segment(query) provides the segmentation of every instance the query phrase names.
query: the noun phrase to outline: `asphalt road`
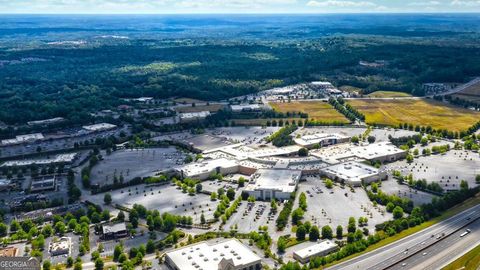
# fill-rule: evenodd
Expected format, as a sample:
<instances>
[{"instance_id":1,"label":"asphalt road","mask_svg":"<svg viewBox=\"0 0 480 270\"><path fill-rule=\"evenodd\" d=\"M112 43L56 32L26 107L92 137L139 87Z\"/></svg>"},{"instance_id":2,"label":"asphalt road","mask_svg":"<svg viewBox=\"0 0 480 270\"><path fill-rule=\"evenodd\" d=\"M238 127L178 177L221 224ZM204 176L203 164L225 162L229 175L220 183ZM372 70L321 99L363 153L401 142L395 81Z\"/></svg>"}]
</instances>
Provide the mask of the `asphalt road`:
<instances>
[{"instance_id":1,"label":"asphalt road","mask_svg":"<svg viewBox=\"0 0 480 270\"><path fill-rule=\"evenodd\" d=\"M418 269L427 270L433 270L440 269L464 254L479 244L480 244L480 219L458 231L443 239L436 244L429 247L396 265L388 269L410 269L414 270ZM466 231L466 229L470 229L472 231L462 237L460 235Z\"/></svg>"},{"instance_id":2,"label":"asphalt road","mask_svg":"<svg viewBox=\"0 0 480 270\"><path fill-rule=\"evenodd\" d=\"M468 223L480 217L480 205L477 205L458 214L450 218L421 231L390 244L337 265L327 268L333 270L340 269L344 270L363 269L386 269L422 250L441 241L444 238L463 227ZM470 220L466 219L470 216ZM407 253L404 252L408 249Z\"/></svg>"}]
</instances>

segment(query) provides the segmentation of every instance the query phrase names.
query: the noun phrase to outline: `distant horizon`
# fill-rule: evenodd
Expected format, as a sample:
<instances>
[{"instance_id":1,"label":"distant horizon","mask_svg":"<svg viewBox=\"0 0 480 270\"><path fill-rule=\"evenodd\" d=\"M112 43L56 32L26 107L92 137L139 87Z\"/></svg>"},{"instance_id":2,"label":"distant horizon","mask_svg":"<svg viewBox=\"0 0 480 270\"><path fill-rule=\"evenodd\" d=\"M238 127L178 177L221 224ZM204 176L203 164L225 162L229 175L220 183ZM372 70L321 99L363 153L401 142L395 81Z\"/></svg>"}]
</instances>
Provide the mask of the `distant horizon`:
<instances>
[{"instance_id":1,"label":"distant horizon","mask_svg":"<svg viewBox=\"0 0 480 270\"><path fill-rule=\"evenodd\" d=\"M444 12L440 11L441 12L322 12L288 12L269 13L263 12L254 13L236 12L216 13L214 12L210 13L204 12L206 13L173 13L175 12L169 13L85 13L71 13L20 13L22 12L14 13L4 13L0 12L0 15L243 15L247 16L254 15L380 15L384 14L399 15L454 15L459 14L480 15L480 11L469 12L465 11Z\"/></svg>"},{"instance_id":2,"label":"distant horizon","mask_svg":"<svg viewBox=\"0 0 480 270\"><path fill-rule=\"evenodd\" d=\"M451 14L480 13L480 0L429 0L425 1L419 0L87 0L0 0L0 14L86 14L99 15L134 14L161 15L220 14L377 14L415 14L419 13L440 14Z\"/></svg>"}]
</instances>

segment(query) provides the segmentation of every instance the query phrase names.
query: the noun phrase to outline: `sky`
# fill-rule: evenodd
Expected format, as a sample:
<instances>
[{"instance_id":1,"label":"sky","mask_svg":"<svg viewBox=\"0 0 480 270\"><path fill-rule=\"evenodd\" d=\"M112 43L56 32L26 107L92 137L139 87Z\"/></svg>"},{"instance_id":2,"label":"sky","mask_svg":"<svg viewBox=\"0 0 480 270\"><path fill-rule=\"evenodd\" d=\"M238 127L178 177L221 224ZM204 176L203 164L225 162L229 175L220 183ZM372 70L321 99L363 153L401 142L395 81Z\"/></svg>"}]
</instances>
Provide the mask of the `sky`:
<instances>
[{"instance_id":1,"label":"sky","mask_svg":"<svg viewBox=\"0 0 480 270\"><path fill-rule=\"evenodd\" d=\"M45 14L56 13L119 14L161 14L204 13L434 13L439 12L443 13L464 12L480 12L480 0L429 0L425 1L419 0L0 0L0 13L40 13Z\"/></svg>"}]
</instances>

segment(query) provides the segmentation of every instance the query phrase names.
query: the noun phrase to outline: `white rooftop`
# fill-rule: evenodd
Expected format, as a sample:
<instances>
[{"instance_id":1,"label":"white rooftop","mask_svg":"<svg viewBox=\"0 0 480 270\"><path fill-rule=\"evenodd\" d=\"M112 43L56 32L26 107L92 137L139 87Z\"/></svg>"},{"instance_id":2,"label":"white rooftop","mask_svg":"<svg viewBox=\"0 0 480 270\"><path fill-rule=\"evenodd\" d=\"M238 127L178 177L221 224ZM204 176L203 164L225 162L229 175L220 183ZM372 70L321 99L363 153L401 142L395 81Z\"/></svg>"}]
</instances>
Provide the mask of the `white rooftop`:
<instances>
[{"instance_id":1,"label":"white rooftop","mask_svg":"<svg viewBox=\"0 0 480 270\"><path fill-rule=\"evenodd\" d=\"M100 123L98 124L91 125L85 126L83 126L83 130L84 129L88 131L100 131L112 129L116 128L117 126L112 124L106 123Z\"/></svg>"},{"instance_id":2,"label":"white rooftop","mask_svg":"<svg viewBox=\"0 0 480 270\"><path fill-rule=\"evenodd\" d=\"M60 154L51 159L47 158L39 159L33 159L15 160L7 161L0 165L0 167L24 166L28 166L33 164L42 165L47 165L53 163L69 163L73 161L77 155L77 153L69 153L65 154Z\"/></svg>"},{"instance_id":3,"label":"white rooftop","mask_svg":"<svg viewBox=\"0 0 480 270\"><path fill-rule=\"evenodd\" d=\"M296 143L303 146L308 145L316 144L326 140L330 140L337 139L337 140L342 139L347 139L348 137L338 133L324 134L326 133L315 133L317 134L306 135L299 138L294 138L295 143Z\"/></svg>"},{"instance_id":4,"label":"white rooftop","mask_svg":"<svg viewBox=\"0 0 480 270\"><path fill-rule=\"evenodd\" d=\"M377 168L358 162L351 161L327 167L321 170L334 175L342 179L348 180L354 182L360 182L363 178L379 174L379 170Z\"/></svg>"},{"instance_id":5,"label":"white rooftop","mask_svg":"<svg viewBox=\"0 0 480 270\"><path fill-rule=\"evenodd\" d=\"M210 245L205 242L200 243L182 248L166 253L166 256L181 270L214 270L219 269L219 264L222 259L230 260L231 259L236 267L236 269L240 269L242 264L243 265L251 264L256 262L260 262L261 258L236 239L232 239L219 243Z\"/></svg>"},{"instance_id":6,"label":"white rooftop","mask_svg":"<svg viewBox=\"0 0 480 270\"><path fill-rule=\"evenodd\" d=\"M397 154L405 152L404 150L398 148L389 142L378 142L380 143L376 143L370 144L366 146L358 146L351 149L352 153L358 157L368 160L390 155L395 154Z\"/></svg>"},{"instance_id":7,"label":"white rooftop","mask_svg":"<svg viewBox=\"0 0 480 270\"><path fill-rule=\"evenodd\" d=\"M201 118L205 118L210 115L210 112L208 111L200 111L202 112L197 112L183 113L179 114L180 119L186 119Z\"/></svg>"},{"instance_id":8,"label":"white rooftop","mask_svg":"<svg viewBox=\"0 0 480 270\"><path fill-rule=\"evenodd\" d=\"M246 190L250 191L262 189L277 190L283 192L294 192L299 180L301 176L301 171L297 170L283 169L259 169L251 178Z\"/></svg>"},{"instance_id":9,"label":"white rooftop","mask_svg":"<svg viewBox=\"0 0 480 270\"><path fill-rule=\"evenodd\" d=\"M260 110L265 108L265 106L258 104L241 104L237 105L230 105L230 107L232 110L233 111L253 110Z\"/></svg>"},{"instance_id":10,"label":"white rooftop","mask_svg":"<svg viewBox=\"0 0 480 270\"><path fill-rule=\"evenodd\" d=\"M303 259L303 258L307 258L321 253L330 251L335 249L339 246L336 243L330 240L325 240L327 241L322 241L313 245L297 251L295 251L296 254Z\"/></svg>"},{"instance_id":11,"label":"white rooftop","mask_svg":"<svg viewBox=\"0 0 480 270\"><path fill-rule=\"evenodd\" d=\"M401 153L406 152L398 148L389 142L380 142L361 146L354 146L350 143L340 144L315 150L310 151L311 155L321 158L325 162L332 164L336 164L342 161L349 160L354 160L363 159L370 160L387 156Z\"/></svg>"},{"instance_id":12,"label":"white rooftop","mask_svg":"<svg viewBox=\"0 0 480 270\"><path fill-rule=\"evenodd\" d=\"M35 141L44 139L44 138L43 134L39 133L35 133L31 134L28 134L15 136L17 137L13 139L9 139L3 140L1 141L3 145L7 145L18 144L22 143Z\"/></svg>"},{"instance_id":13,"label":"white rooftop","mask_svg":"<svg viewBox=\"0 0 480 270\"><path fill-rule=\"evenodd\" d=\"M220 159L205 160L201 162L197 162L184 165L178 168L181 170L188 176L189 175L195 175L203 173L209 172L216 169L217 167L228 168L237 166L237 162L233 160L224 158L218 158Z\"/></svg>"}]
</instances>

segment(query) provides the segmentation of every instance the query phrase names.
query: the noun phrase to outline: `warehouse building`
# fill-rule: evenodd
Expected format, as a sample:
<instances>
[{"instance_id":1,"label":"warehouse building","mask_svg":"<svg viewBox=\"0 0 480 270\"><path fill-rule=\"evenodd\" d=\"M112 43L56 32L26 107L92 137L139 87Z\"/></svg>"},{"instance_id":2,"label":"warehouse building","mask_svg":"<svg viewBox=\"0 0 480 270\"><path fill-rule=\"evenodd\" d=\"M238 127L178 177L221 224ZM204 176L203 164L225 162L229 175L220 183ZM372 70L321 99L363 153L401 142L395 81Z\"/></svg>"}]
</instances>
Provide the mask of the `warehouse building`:
<instances>
[{"instance_id":1,"label":"warehouse building","mask_svg":"<svg viewBox=\"0 0 480 270\"><path fill-rule=\"evenodd\" d=\"M85 130L89 132L98 132L110 130L117 128L117 126L112 124L106 123L101 123L97 124L85 126L81 127Z\"/></svg>"},{"instance_id":2,"label":"warehouse building","mask_svg":"<svg viewBox=\"0 0 480 270\"><path fill-rule=\"evenodd\" d=\"M199 112L183 113L181 113L179 115L179 122L182 123L190 122L200 120L202 120L206 118L210 115L210 112L208 111L203 111Z\"/></svg>"},{"instance_id":3,"label":"warehouse building","mask_svg":"<svg viewBox=\"0 0 480 270\"><path fill-rule=\"evenodd\" d=\"M19 135L12 139L6 139L1 141L1 144L4 146L21 144L25 143L29 143L39 141L44 139L44 138L43 134L39 133L33 133L35 134L31 134Z\"/></svg>"},{"instance_id":4,"label":"warehouse building","mask_svg":"<svg viewBox=\"0 0 480 270\"><path fill-rule=\"evenodd\" d=\"M47 177L42 177L33 179L30 187L30 191L33 192L40 192L47 191L56 190L57 186L57 180L55 176L45 176Z\"/></svg>"},{"instance_id":5,"label":"warehouse building","mask_svg":"<svg viewBox=\"0 0 480 270\"><path fill-rule=\"evenodd\" d=\"M339 182L343 182L350 185L355 186L361 186L363 183L368 184L372 182L380 180L385 179L387 175L385 171L376 168L365 164L353 161L347 162L331 166L321 169L321 173L327 177L335 181Z\"/></svg>"},{"instance_id":6,"label":"warehouse building","mask_svg":"<svg viewBox=\"0 0 480 270\"><path fill-rule=\"evenodd\" d=\"M258 200L270 201L271 199L284 200L288 200L292 194L296 189L302 173L298 170L282 169L259 169L256 173L251 176L249 183L244 191Z\"/></svg>"},{"instance_id":7,"label":"warehouse building","mask_svg":"<svg viewBox=\"0 0 480 270\"><path fill-rule=\"evenodd\" d=\"M167 252L165 258L165 264L172 270L262 270L261 258L250 250L249 248L236 239L231 239L223 242L212 244L204 242Z\"/></svg>"},{"instance_id":8,"label":"warehouse building","mask_svg":"<svg viewBox=\"0 0 480 270\"><path fill-rule=\"evenodd\" d=\"M213 173L217 174L219 173L223 175L236 173L240 170L238 164L236 161L224 158L218 158L220 159L205 160L201 162L197 162L184 165L175 169L176 173L180 175L183 178L189 178L201 180L205 180L209 178Z\"/></svg>"},{"instance_id":9,"label":"warehouse building","mask_svg":"<svg viewBox=\"0 0 480 270\"><path fill-rule=\"evenodd\" d=\"M230 105L230 108L233 113L237 113L254 112L262 112L260 111L270 110L270 107L266 106L262 104L241 104L237 105Z\"/></svg>"},{"instance_id":10,"label":"warehouse building","mask_svg":"<svg viewBox=\"0 0 480 270\"><path fill-rule=\"evenodd\" d=\"M349 141L350 139L349 137L339 134L335 133L331 134L318 133L316 134L302 136L299 138L295 138L294 141L297 145L307 148L311 148L315 146L323 147L340 143L344 143Z\"/></svg>"},{"instance_id":11,"label":"warehouse building","mask_svg":"<svg viewBox=\"0 0 480 270\"><path fill-rule=\"evenodd\" d=\"M338 245L334 242L330 240L325 240L327 241L322 241L315 244L311 246L294 252L293 255L294 259L295 259L301 263L304 264L308 263L312 258L317 257L324 256L329 254L337 250L338 250Z\"/></svg>"}]
</instances>

